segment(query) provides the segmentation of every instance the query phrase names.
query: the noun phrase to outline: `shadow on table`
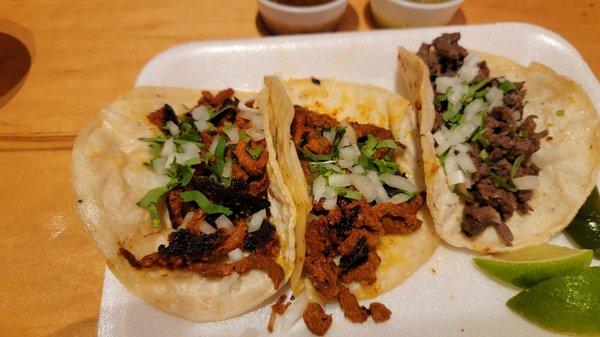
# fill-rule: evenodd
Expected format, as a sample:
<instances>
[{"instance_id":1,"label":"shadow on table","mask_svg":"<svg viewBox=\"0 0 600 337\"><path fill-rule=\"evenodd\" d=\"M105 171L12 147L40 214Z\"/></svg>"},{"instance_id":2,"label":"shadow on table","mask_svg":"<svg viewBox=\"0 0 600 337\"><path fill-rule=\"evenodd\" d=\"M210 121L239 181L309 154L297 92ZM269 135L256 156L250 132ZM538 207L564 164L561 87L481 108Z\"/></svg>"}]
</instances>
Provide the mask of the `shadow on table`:
<instances>
[{"instance_id":1,"label":"shadow on table","mask_svg":"<svg viewBox=\"0 0 600 337\"><path fill-rule=\"evenodd\" d=\"M96 336L98 327L98 317L91 317L82 321L71 324L57 331L46 336L47 337L68 337L91 336Z\"/></svg>"},{"instance_id":2,"label":"shadow on table","mask_svg":"<svg viewBox=\"0 0 600 337\"><path fill-rule=\"evenodd\" d=\"M359 25L359 17L357 12L355 8L350 4L346 8L341 18L338 26L335 31L354 31L358 29ZM259 32L262 36L277 35L270 31L259 12L256 14L255 20L255 24Z\"/></svg>"},{"instance_id":3,"label":"shadow on table","mask_svg":"<svg viewBox=\"0 0 600 337\"><path fill-rule=\"evenodd\" d=\"M25 81L31 67L32 62L35 50L35 44L34 39L28 29L15 22L2 19L0 23L0 108L7 104L15 95L20 89Z\"/></svg>"}]
</instances>

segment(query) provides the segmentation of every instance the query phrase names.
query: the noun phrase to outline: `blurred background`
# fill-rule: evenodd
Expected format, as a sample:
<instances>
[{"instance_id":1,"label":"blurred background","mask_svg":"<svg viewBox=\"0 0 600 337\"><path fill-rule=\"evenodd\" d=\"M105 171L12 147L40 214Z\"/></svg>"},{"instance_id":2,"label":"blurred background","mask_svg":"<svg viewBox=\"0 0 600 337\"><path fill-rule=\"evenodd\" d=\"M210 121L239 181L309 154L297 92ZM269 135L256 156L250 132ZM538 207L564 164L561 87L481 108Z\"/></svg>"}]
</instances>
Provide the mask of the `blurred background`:
<instances>
[{"instance_id":1,"label":"blurred background","mask_svg":"<svg viewBox=\"0 0 600 337\"><path fill-rule=\"evenodd\" d=\"M87 336L96 334L105 263L74 213L74 197L70 185L70 153L78 128L104 105L132 87L137 75L145 63L158 53L172 46L189 41L254 38L271 35L273 30L258 13L258 2L253 0L194 0L180 1L104 0L100 1L20 0L0 0L0 218L3 229L0 233L0 265L3 271L0 281L0 336ZM532 23L559 33L577 48L597 76L600 72L600 0L527 0L467 0L448 17L449 24L457 25L512 21ZM339 21L331 28L337 31L357 31L379 29L368 0L350 0L343 8Z\"/></svg>"}]
</instances>

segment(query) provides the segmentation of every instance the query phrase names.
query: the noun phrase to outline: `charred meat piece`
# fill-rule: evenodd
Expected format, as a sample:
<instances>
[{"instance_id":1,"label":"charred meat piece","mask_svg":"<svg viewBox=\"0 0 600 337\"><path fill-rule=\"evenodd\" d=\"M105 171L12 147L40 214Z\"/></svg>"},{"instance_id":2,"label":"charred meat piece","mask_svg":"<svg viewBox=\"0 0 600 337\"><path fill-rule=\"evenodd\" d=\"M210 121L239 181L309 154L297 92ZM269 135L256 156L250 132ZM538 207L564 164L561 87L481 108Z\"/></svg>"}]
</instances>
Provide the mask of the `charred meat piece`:
<instances>
[{"instance_id":1,"label":"charred meat piece","mask_svg":"<svg viewBox=\"0 0 600 337\"><path fill-rule=\"evenodd\" d=\"M179 126L179 123L176 115L174 111L169 104L165 104L163 107L148 115L147 117L150 122L156 126L161 132L170 134L169 130L164 127L169 120Z\"/></svg>"},{"instance_id":2,"label":"charred meat piece","mask_svg":"<svg viewBox=\"0 0 600 337\"><path fill-rule=\"evenodd\" d=\"M332 315L325 313L321 305L316 303L309 303L305 310L303 314L303 319L307 327L310 331L316 335L321 336L325 335L332 323Z\"/></svg>"},{"instance_id":3,"label":"charred meat piece","mask_svg":"<svg viewBox=\"0 0 600 337\"><path fill-rule=\"evenodd\" d=\"M342 272L344 272L351 268L355 267L361 264L366 261L368 256L369 250L367 246L367 240L365 236L361 236L353 250L349 254L341 255L340 262L339 266Z\"/></svg>"},{"instance_id":4,"label":"charred meat piece","mask_svg":"<svg viewBox=\"0 0 600 337\"><path fill-rule=\"evenodd\" d=\"M185 228L182 228L169 234L169 244L166 246L161 244L158 248L158 253L172 256L185 257L191 260L201 260L211 253L217 246L223 238L223 233L221 230L211 234L195 235Z\"/></svg>"},{"instance_id":5,"label":"charred meat piece","mask_svg":"<svg viewBox=\"0 0 600 337\"><path fill-rule=\"evenodd\" d=\"M364 285L370 285L376 282L377 278L376 271L377 273L377 269L381 263L381 259L376 251L369 251L366 261L342 273L341 280L346 283L359 282Z\"/></svg>"},{"instance_id":6,"label":"charred meat piece","mask_svg":"<svg viewBox=\"0 0 600 337\"><path fill-rule=\"evenodd\" d=\"M248 193L242 191L233 184L229 187L227 187L211 178L203 176L194 176L192 180L192 184L194 188L205 194L210 199L233 210L237 214L244 216L248 216L259 211L270 207L270 202L265 198L254 196Z\"/></svg>"},{"instance_id":7,"label":"charred meat piece","mask_svg":"<svg viewBox=\"0 0 600 337\"><path fill-rule=\"evenodd\" d=\"M245 237L243 246L245 250L253 252L263 247L271 241L275 239L276 230L274 226L265 220L261 225L259 229L253 232L248 233Z\"/></svg>"}]
</instances>

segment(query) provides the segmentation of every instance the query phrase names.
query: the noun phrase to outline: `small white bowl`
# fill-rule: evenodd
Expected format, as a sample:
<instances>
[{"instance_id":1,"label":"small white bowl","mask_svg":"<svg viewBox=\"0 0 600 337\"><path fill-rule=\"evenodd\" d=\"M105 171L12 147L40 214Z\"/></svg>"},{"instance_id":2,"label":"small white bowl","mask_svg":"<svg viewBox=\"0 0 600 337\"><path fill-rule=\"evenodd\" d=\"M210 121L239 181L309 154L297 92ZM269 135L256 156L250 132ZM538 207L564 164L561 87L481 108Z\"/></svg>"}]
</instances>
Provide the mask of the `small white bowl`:
<instances>
[{"instance_id":1,"label":"small white bowl","mask_svg":"<svg viewBox=\"0 0 600 337\"><path fill-rule=\"evenodd\" d=\"M264 21L268 27L272 32L280 34L301 33L309 33L316 32L331 31L335 29L348 4L348 0L335 0L324 4L312 6L296 6L280 4L270 0L258 0L258 4L259 10Z\"/></svg>"},{"instance_id":2,"label":"small white bowl","mask_svg":"<svg viewBox=\"0 0 600 337\"><path fill-rule=\"evenodd\" d=\"M464 0L452 0L440 3L430 4L413 2L406 0L370 0L371 11L374 19L379 26L387 28L392 28L415 27L445 25L450 21Z\"/></svg>"}]
</instances>

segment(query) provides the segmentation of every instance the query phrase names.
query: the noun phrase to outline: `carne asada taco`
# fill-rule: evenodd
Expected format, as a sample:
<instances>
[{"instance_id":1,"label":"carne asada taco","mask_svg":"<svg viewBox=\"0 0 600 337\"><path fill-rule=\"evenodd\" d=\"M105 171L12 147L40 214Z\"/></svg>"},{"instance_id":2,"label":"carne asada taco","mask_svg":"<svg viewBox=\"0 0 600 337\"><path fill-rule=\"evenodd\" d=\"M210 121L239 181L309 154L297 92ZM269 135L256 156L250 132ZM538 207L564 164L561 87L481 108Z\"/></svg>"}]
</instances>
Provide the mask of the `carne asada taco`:
<instances>
[{"instance_id":1,"label":"carne asada taco","mask_svg":"<svg viewBox=\"0 0 600 337\"><path fill-rule=\"evenodd\" d=\"M86 227L92 234L110 269L126 287L149 303L165 311L195 321L212 321L225 319L252 309L276 292L290 277L294 264L294 231L296 212L292 197L284 182L274 155L268 120L256 107L253 94L238 92L228 89L217 93L189 89L141 87L133 90L102 110L99 116L79 133L73 152L73 176L80 214Z\"/></svg>"},{"instance_id":2,"label":"carne asada taco","mask_svg":"<svg viewBox=\"0 0 600 337\"><path fill-rule=\"evenodd\" d=\"M467 50L459 45L460 33L442 35L429 44L423 44L416 55L402 48L399 53L400 68L399 75L406 85L407 94L420 108L420 127L428 205L435 223L437 233L450 244L484 252L498 252L514 250L543 243L567 226L596 183L596 171L600 162L600 122L593 105L581 87L571 80L538 63L525 67L503 57Z\"/></svg>"},{"instance_id":3,"label":"carne asada taco","mask_svg":"<svg viewBox=\"0 0 600 337\"><path fill-rule=\"evenodd\" d=\"M359 306L357 299L372 298L400 284L432 255L438 243L425 203L424 186L420 172L418 133L415 114L408 101L388 91L375 87L327 80L307 79L286 81L283 85L276 77L265 78L266 95L259 96L259 103L269 112L274 140L282 168L284 179L293 192L301 221L296 226L296 268L291 280L292 288L297 295L305 285L312 302L337 299L346 317L353 322L364 322L370 313L375 321L380 321L389 316L389 310L379 303L372 303L370 310ZM311 304L304 313L304 319L309 329L314 330L325 314L320 306Z\"/></svg>"}]
</instances>

